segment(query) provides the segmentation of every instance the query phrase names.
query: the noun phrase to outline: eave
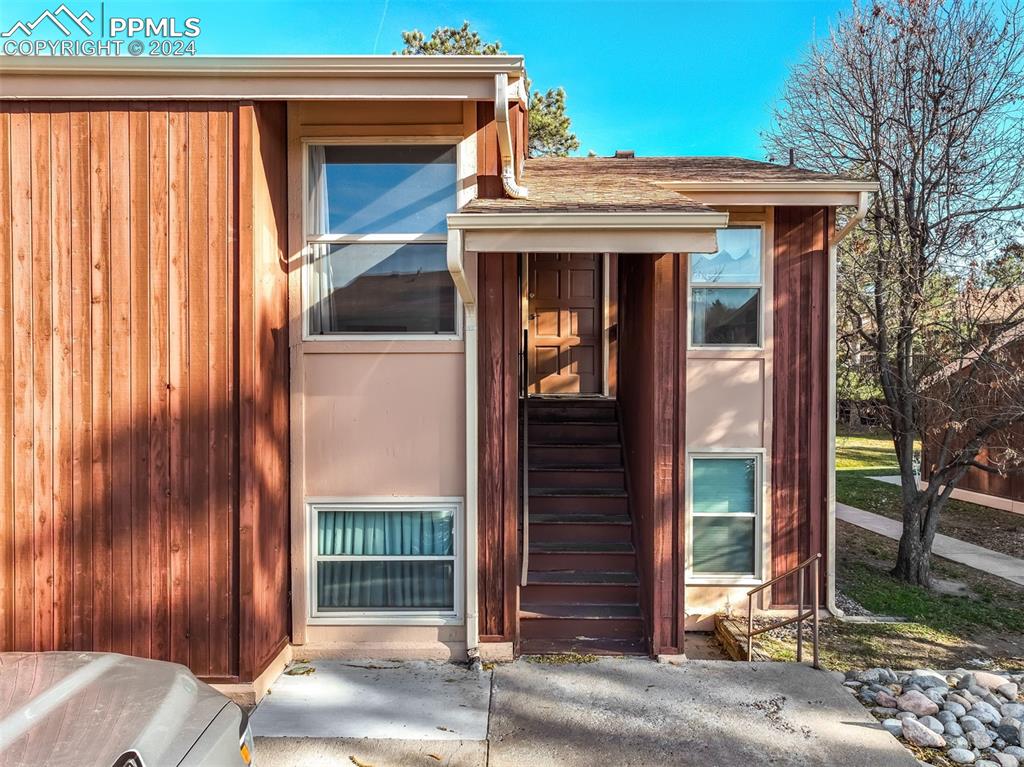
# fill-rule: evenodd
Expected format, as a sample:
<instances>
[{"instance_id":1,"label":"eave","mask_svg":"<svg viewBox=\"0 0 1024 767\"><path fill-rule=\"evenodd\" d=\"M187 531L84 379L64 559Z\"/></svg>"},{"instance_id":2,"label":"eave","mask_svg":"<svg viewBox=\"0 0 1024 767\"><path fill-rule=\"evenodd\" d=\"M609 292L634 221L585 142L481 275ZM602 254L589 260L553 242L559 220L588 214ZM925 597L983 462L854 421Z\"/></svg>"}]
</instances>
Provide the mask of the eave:
<instances>
[{"instance_id":1,"label":"eave","mask_svg":"<svg viewBox=\"0 0 1024 767\"><path fill-rule=\"evenodd\" d=\"M213 56L146 58L110 57L4 57L0 62L0 99L99 99L122 100L147 99L286 99L290 100L371 99L433 99L462 100L493 99L495 74L506 74L515 85L525 76L523 56Z\"/></svg>"},{"instance_id":2,"label":"eave","mask_svg":"<svg viewBox=\"0 0 1024 767\"><path fill-rule=\"evenodd\" d=\"M853 206L858 204L862 192L878 192L879 186L877 181L836 180L778 181L745 180L739 181L655 181L659 186L676 191L690 198L709 205L804 205Z\"/></svg>"}]
</instances>

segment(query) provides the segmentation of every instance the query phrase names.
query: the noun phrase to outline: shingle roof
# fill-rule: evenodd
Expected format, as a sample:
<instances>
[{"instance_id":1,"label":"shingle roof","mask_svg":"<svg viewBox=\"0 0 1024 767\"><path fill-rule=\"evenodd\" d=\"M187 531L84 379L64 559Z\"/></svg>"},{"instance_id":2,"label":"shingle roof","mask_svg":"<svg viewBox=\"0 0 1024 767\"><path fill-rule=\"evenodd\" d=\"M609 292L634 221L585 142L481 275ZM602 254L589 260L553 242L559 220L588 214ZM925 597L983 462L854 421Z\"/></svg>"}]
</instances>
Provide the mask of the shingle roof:
<instances>
[{"instance_id":1,"label":"shingle roof","mask_svg":"<svg viewBox=\"0 0 1024 767\"><path fill-rule=\"evenodd\" d=\"M786 166L733 157L642 157L636 158L575 157L571 158L539 158L526 160L522 182L530 191L529 199L475 199L462 212L646 212L703 212L710 208L662 185L671 181L727 182L744 181L848 181L852 179Z\"/></svg>"}]
</instances>

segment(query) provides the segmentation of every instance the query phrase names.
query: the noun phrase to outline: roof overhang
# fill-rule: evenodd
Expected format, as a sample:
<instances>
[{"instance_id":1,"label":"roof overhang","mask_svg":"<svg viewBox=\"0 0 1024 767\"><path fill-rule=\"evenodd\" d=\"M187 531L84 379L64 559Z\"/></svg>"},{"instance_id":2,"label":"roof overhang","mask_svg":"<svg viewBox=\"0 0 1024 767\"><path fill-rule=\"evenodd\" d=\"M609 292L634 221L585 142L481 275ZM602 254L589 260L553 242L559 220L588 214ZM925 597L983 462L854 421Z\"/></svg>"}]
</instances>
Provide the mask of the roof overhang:
<instances>
[{"instance_id":1,"label":"roof overhang","mask_svg":"<svg viewBox=\"0 0 1024 767\"><path fill-rule=\"evenodd\" d=\"M716 230L728 225L728 213L710 212L613 212L531 213L454 213L448 215L448 228L463 232L465 250L479 252L611 252L630 253L715 252L717 248Z\"/></svg>"},{"instance_id":2,"label":"roof overhang","mask_svg":"<svg viewBox=\"0 0 1024 767\"><path fill-rule=\"evenodd\" d=\"M878 192L879 184L873 181L833 181L658 181L658 185L676 191L702 203L712 205L803 205L854 206L858 204L862 192Z\"/></svg>"},{"instance_id":3,"label":"roof overhang","mask_svg":"<svg viewBox=\"0 0 1024 767\"><path fill-rule=\"evenodd\" d=\"M526 76L523 56L499 55L491 56L272 56L122 57L5 56L0 61L0 99L185 99L198 100L221 99L353 100L410 99L491 100L494 96L494 75L506 73L517 97L524 89L518 85Z\"/></svg>"}]
</instances>

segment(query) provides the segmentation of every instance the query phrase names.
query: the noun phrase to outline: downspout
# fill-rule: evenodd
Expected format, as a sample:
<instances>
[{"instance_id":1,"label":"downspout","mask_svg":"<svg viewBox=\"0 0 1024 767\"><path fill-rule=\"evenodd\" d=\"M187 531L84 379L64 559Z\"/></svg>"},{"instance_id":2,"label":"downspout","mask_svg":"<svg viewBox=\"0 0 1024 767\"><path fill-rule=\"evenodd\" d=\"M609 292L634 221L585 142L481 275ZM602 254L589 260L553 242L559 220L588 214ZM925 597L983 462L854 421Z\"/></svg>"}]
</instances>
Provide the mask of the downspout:
<instances>
[{"instance_id":1,"label":"downspout","mask_svg":"<svg viewBox=\"0 0 1024 767\"><path fill-rule=\"evenodd\" d=\"M827 420L827 458L830 469L827 474L827 528L828 574L826 586L826 606L830 614L842 619L846 614L836 604L835 574L836 570L836 525L835 521L836 503L835 471L836 435L836 399L837 311L836 301L837 281L837 245L866 217L871 199L870 192L859 192L857 211L843 227L835 233L829 246L828 259L828 320L829 324L828 343L829 372L827 390L827 404L829 416Z\"/></svg>"},{"instance_id":2,"label":"downspout","mask_svg":"<svg viewBox=\"0 0 1024 767\"><path fill-rule=\"evenodd\" d=\"M509 120L509 97L508 74L502 73L495 75L495 118L501 163L501 178L504 190L508 197L516 199L523 199L528 197L529 191L527 187L521 186L517 183L516 178Z\"/></svg>"},{"instance_id":3,"label":"downspout","mask_svg":"<svg viewBox=\"0 0 1024 767\"><path fill-rule=\"evenodd\" d=\"M463 234L461 230L449 228L447 244L447 266L464 306L465 314L465 449L466 453L465 490L465 639L467 658L471 667L480 668L479 645L478 592L478 420L477 385L478 352L477 347L477 312L476 297L465 271L463 243Z\"/></svg>"}]
</instances>

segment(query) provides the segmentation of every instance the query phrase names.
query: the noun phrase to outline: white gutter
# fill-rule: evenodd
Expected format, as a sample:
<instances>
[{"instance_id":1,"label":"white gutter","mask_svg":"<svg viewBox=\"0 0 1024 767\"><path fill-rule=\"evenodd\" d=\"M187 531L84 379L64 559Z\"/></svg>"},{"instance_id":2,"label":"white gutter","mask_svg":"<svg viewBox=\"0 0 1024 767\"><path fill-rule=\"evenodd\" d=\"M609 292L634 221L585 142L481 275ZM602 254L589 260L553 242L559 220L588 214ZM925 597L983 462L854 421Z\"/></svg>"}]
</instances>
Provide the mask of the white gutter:
<instances>
[{"instance_id":1,"label":"white gutter","mask_svg":"<svg viewBox=\"0 0 1024 767\"><path fill-rule=\"evenodd\" d=\"M501 177L504 190L508 197L515 199L525 199L530 195L527 187L518 185L516 179L509 121L509 96L508 73L495 74L495 117L501 162Z\"/></svg>"},{"instance_id":2,"label":"white gutter","mask_svg":"<svg viewBox=\"0 0 1024 767\"><path fill-rule=\"evenodd\" d=\"M478 432L477 373L478 366L476 297L465 272L462 230L449 229L447 245L447 266L465 308L465 438L466 442L465 537L465 638L467 658L471 666L479 666L478 572Z\"/></svg>"},{"instance_id":3,"label":"white gutter","mask_svg":"<svg viewBox=\"0 0 1024 767\"><path fill-rule=\"evenodd\" d=\"M447 216L449 228L468 230L505 230L510 229L575 230L579 229L612 230L718 229L728 226L729 213L712 211L670 212L577 212L519 213L511 209L507 212L454 213Z\"/></svg>"},{"instance_id":4,"label":"white gutter","mask_svg":"<svg viewBox=\"0 0 1024 767\"><path fill-rule=\"evenodd\" d=\"M860 191L858 195L858 203L857 210L853 216L849 219L842 229L837 232L834 239L835 244L839 243L866 217L871 199L870 191Z\"/></svg>"},{"instance_id":5,"label":"white gutter","mask_svg":"<svg viewBox=\"0 0 1024 767\"><path fill-rule=\"evenodd\" d=\"M829 612L838 618L843 618L845 614L836 603L835 575L836 571L836 486L835 481L836 436L837 314L836 296L837 284L837 255L838 245L865 217L870 205L871 193L866 191L860 191L857 210L844 226L833 235L828 252L828 348L829 370L827 390L827 457L829 469L827 476L827 523L826 538L828 572L826 586L826 606Z\"/></svg>"}]
</instances>

